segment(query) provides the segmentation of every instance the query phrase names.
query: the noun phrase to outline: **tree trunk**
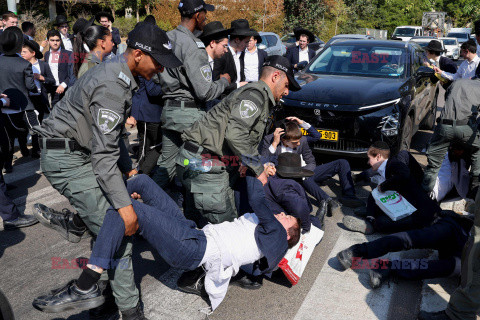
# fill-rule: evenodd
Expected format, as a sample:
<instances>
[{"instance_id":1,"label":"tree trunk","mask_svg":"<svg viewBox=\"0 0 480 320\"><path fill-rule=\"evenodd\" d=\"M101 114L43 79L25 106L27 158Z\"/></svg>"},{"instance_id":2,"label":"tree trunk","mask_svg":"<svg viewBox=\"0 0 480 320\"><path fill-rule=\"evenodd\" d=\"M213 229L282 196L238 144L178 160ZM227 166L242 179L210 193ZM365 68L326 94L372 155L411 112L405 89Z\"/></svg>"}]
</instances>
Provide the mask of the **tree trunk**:
<instances>
[{"instance_id":1,"label":"tree trunk","mask_svg":"<svg viewBox=\"0 0 480 320\"><path fill-rule=\"evenodd\" d=\"M136 18L137 22L140 22L139 17L139 9L137 5L136 10Z\"/></svg>"},{"instance_id":2,"label":"tree trunk","mask_svg":"<svg viewBox=\"0 0 480 320\"><path fill-rule=\"evenodd\" d=\"M148 4L145 5L146 13L148 15L152 14L151 13L150 9L150 5Z\"/></svg>"},{"instance_id":3,"label":"tree trunk","mask_svg":"<svg viewBox=\"0 0 480 320\"><path fill-rule=\"evenodd\" d=\"M112 7L111 9L111 13L114 19L115 19L115 11Z\"/></svg>"}]
</instances>

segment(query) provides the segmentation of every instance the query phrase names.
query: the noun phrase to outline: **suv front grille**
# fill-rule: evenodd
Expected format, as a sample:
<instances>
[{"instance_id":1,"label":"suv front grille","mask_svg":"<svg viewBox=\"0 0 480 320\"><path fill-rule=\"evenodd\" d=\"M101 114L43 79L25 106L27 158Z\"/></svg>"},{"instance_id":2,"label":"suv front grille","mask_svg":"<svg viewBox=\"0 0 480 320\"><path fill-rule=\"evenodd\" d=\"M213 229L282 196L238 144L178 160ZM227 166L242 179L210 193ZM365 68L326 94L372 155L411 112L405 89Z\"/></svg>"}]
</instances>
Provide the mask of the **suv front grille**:
<instances>
[{"instance_id":1,"label":"suv front grille","mask_svg":"<svg viewBox=\"0 0 480 320\"><path fill-rule=\"evenodd\" d=\"M362 141L355 140L349 139L338 139L340 140L336 143L325 141L318 141L314 143L314 149L318 150L331 151L338 151L348 153L362 154L368 152L369 144Z\"/></svg>"}]
</instances>

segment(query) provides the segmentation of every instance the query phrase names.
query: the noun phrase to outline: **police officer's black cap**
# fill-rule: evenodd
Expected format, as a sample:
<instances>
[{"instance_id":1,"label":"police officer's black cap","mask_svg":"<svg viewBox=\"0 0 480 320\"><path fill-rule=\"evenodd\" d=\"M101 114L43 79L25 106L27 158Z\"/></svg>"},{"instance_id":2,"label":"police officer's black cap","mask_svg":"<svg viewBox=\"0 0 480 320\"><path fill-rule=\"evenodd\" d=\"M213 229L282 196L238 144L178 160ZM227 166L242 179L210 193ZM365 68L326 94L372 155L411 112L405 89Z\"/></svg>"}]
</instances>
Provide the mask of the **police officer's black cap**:
<instances>
[{"instance_id":1,"label":"police officer's black cap","mask_svg":"<svg viewBox=\"0 0 480 320\"><path fill-rule=\"evenodd\" d=\"M102 17L107 17L109 21L113 23L114 21L114 17L109 12L104 11L97 13L95 16L96 20L100 23L101 16Z\"/></svg>"},{"instance_id":2,"label":"police officer's black cap","mask_svg":"<svg viewBox=\"0 0 480 320\"><path fill-rule=\"evenodd\" d=\"M390 150L390 148L388 144L384 141L375 141L372 145L371 147L381 150Z\"/></svg>"},{"instance_id":3,"label":"police officer's black cap","mask_svg":"<svg viewBox=\"0 0 480 320\"><path fill-rule=\"evenodd\" d=\"M201 34L199 38L203 41L205 42L209 42L213 40L221 40L219 39L227 38L228 36L231 31L231 29L225 29L223 25L220 21L214 21L205 25L203 29L203 33Z\"/></svg>"},{"instance_id":4,"label":"police officer's black cap","mask_svg":"<svg viewBox=\"0 0 480 320\"><path fill-rule=\"evenodd\" d=\"M43 57L43 54L40 49L40 45L36 42L34 40L30 40L26 38L24 40L24 46L27 46L32 49L35 53L35 58L40 59L44 58Z\"/></svg>"},{"instance_id":5,"label":"police officer's black cap","mask_svg":"<svg viewBox=\"0 0 480 320\"><path fill-rule=\"evenodd\" d=\"M94 25L95 17L90 18L92 19L87 20L83 18L79 18L74 24L72 28L73 32L74 36L75 35L79 32L80 32L84 33L90 26Z\"/></svg>"},{"instance_id":6,"label":"police officer's black cap","mask_svg":"<svg viewBox=\"0 0 480 320\"><path fill-rule=\"evenodd\" d=\"M20 28L12 26L5 29L0 35L0 52L6 55L13 55L21 51L24 41L24 37L22 32Z\"/></svg>"},{"instance_id":7,"label":"police officer's black cap","mask_svg":"<svg viewBox=\"0 0 480 320\"><path fill-rule=\"evenodd\" d=\"M214 11L214 6L210 4L206 4L203 0L180 0L178 7L179 11L182 16L187 16L192 15L203 10L210 11Z\"/></svg>"},{"instance_id":8,"label":"police officer's black cap","mask_svg":"<svg viewBox=\"0 0 480 320\"><path fill-rule=\"evenodd\" d=\"M138 49L150 55L161 65L168 68L175 68L182 65L181 61L177 59L172 50L172 47L166 32L155 25L147 23L141 23L128 33L127 45L129 48Z\"/></svg>"},{"instance_id":9,"label":"police officer's black cap","mask_svg":"<svg viewBox=\"0 0 480 320\"><path fill-rule=\"evenodd\" d=\"M269 66L277 69L282 71L286 73L289 83L289 90L294 91L299 91L301 88L297 81L296 81L294 76L293 67L287 58L278 55L274 55L267 58L264 63L263 66Z\"/></svg>"}]
</instances>

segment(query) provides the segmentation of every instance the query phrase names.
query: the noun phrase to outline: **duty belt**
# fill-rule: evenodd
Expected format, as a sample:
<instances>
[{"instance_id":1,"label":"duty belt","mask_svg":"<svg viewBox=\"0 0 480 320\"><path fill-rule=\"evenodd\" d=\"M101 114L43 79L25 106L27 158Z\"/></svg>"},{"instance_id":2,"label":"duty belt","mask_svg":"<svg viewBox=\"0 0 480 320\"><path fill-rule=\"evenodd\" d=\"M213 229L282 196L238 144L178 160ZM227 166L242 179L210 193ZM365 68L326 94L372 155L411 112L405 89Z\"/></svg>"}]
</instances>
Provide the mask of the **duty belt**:
<instances>
[{"instance_id":1,"label":"duty belt","mask_svg":"<svg viewBox=\"0 0 480 320\"><path fill-rule=\"evenodd\" d=\"M194 101L183 101L171 100L167 100L166 102L166 106L169 107L178 107L191 108L200 109L204 107L203 105L198 103Z\"/></svg>"},{"instance_id":2,"label":"duty belt","mask_svg":"<svg viewBox=\"0 0 480 320\"><path fill-rule=\"evenodd\" d=\"M201 148L201 154L209 154L213 156L215 154L209 150L190 141L186 141L184 144L184 149L190 152L197 154Z\"/></svg>"},{"instance_id":3,"label":"duty belt","mask_svg":"<svg viewBox=\"0 0 480 320\"><path fill-rule=\"evenodd\" d=\"M78 142L72 139L64 138L44 138L40 137L39 140L39 145L41 149L54 150L62 150L67 149L67 147L72 151L87 151L86 149L81 146ZM45 141L45 146L44 144Z\"/></svg>"},{"instance_id":4,"label":"duty belt","mask_svg":"<svg viewBox=\"0 0 480 320\"><path fill-rule=\"evenodd\" d=\"M457 126L466 125L470 122L469 121L468 119L462 120L455 120L445 119L441 119L439 122L440 124L455 125Z\"/></svg>"}]
</instances>

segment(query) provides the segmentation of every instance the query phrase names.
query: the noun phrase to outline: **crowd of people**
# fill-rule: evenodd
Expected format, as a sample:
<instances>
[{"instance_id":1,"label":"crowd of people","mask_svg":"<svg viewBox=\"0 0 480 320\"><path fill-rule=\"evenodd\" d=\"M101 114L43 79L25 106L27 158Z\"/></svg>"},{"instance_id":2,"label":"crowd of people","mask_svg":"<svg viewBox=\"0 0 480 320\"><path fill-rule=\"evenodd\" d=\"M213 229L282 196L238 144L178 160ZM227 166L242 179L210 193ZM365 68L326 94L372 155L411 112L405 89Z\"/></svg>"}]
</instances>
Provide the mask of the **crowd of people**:
<instances>
[{"instance_id":1,"label":"crowd of people","mask_svg":"<svg viewBox=\"0 0 480 320\"><path fill-rule=\"evenodd\" d=\"M384 141L374 142L367 152L370 169L353 176L348 161L342 158L318 166L310 145L321 138L315 127L296 116L276 120L271 134L267 125L282 97L301 88L293 73L316 54L307 45L315 39L311 32L300 27L294 30L299 45L290 48L285 57L268 54L256 46L263 40L246 19L233 20L227 29L218 21L206 23L207 13L215 8L201 0L181 0L178 7L182 19L176 29L166 32L158 27L152 15L131 30L124 45L110 13L101 12L90 19L77 19L69 34L69 19L59 15L42 43L35 42L35 24L25 20L18 29L18 17L9 11L2 16L3 28L0 33L0 107L0 166L5 173L12 173L13 152L16 138L23 157L39 158L42 172L52 186L66 197L76 212L54 210L39 203L34 205L34 215L21 214L8 196L6 185L0 173L0 212L5 230L27 227L39 222L74 243L91 234L95 239L88 264L77 279L34 300L32 305L38 310L55 313L71 309L89 310L90 319L125 319L145 319L132 264L132 235L139 234L154 247L170 266L185 270L177 283L179 290L208 298L213 312L223 300L230 283L250 289L261 288L261 277L271 275L287 251L314 227L324 229L324 218L341 214L342 206L353 208L354 214L343 217L343 225L353 232L390 234L374 241L357 244L338 253L337 258L344 268L353 268L365 260L381 257L387 253L415 248L431 248L439 251L439 259L405 268L397 261L386 260L370 272L371 286L375 289L391 276L420 279L461 275L462 284L453 295L446 312L419 315L423 319L471 319L478 308L479 220L441 209L438 202L453 195L473 199L477 194L480 170L477 107L480 103L478 56L476 42L468 41L462 45L463 62L459 67L441 55L442 49L434 39L427 47L425 64L432 67L447 91L445 105L427 149L428 165L424 171L407 149L394 154ZM379 192L397 190L416 210L402 220L394 221L377 205L372 193L366 202L356 196L355 186L363 180L375 182ZM334 200L322 187L323 183L338 174L342 194ZM137 126L139 145L136 150L129 149L127 129ZM32 149L27 147L29 133L32 139ZM479 21L475 26L480 39Z\"/></svg>"}]
</instances>

